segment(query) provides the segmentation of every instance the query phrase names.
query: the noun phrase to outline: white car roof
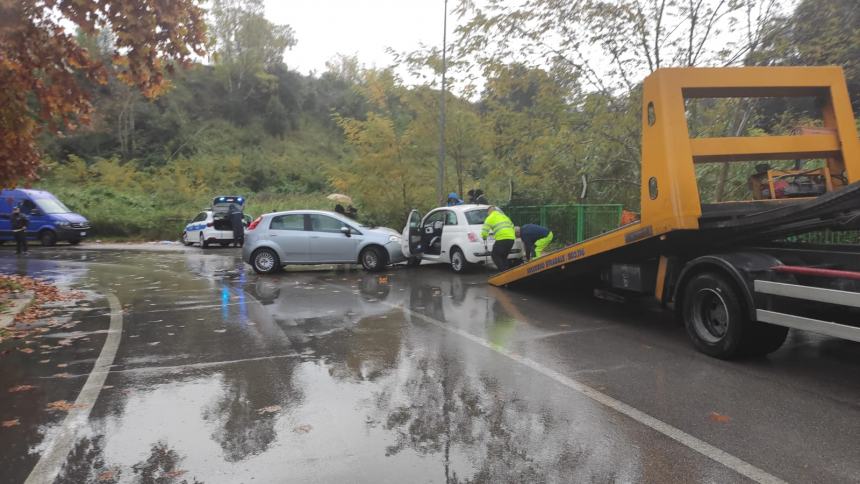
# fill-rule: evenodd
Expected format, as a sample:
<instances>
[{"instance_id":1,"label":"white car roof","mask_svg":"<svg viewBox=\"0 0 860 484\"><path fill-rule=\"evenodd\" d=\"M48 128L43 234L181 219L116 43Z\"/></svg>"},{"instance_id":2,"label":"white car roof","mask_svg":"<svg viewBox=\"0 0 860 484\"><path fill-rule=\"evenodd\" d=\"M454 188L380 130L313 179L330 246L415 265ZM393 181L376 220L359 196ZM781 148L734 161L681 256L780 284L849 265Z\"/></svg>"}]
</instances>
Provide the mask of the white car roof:
<instances>
[{"instance_id":1,"label":"white car roof","mask_svg":"<svg viewBox=\"0 0 860 484\"><path fill-rule=\"evenodd\" d=\"M443 206L434 208L427 212L428 213L441 209L451 210L455 212L462 213L473 210L478 209L488 209L491 205L475 204L460 204L462 205L447 206Z\"/></svg>"}]
</instances>

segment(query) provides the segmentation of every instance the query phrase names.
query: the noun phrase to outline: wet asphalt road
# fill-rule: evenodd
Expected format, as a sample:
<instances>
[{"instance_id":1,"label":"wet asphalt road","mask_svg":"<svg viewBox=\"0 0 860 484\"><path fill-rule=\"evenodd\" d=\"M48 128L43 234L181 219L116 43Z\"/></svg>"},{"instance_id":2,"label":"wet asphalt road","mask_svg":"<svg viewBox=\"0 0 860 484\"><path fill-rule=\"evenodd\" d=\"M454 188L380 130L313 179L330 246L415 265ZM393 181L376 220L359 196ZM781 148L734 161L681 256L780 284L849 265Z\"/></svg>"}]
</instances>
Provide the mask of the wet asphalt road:
<instances>
[{"instance_id":1,"label":"wet asphalt road","mask_svg":"<svg viewBox=\"0 0 860 484\"><path fill-rule=\"evenodd\" d=\"M767 358L727 363L696 353L670 315L646 303L622 305L571 294L522 293L488 287L485 272L456 277L445 267L394 268L380 276L353 269L293 272L262 278L243 265L234 250L158 252L60 248L34 251L27 259L16 259L6 246L0 252L0 272L29 274L54 280L64 287L85 291L88 299L58 311L54 322L78 323L31 339L29 354L14 350L0 357L0 421L19 419L20 425L0 429L0 481L12 483L57 475L56 482L659 482L744 482L777 478L791 482L857 482L860 472L860 345L795 331L784 348ZM99 357L118 342L101 384L79 396ZM93 405L67 413L45 409L49 401L85 401L89 394ZM112 308L121 325L110 343L111 311L106 294L114 293L121 307ZM12 394L5 389L28 383L36 389ZM65 438L71 451L49 456ZM6 341L0 350L23 345Z\"/></svg>"}]
</instances>

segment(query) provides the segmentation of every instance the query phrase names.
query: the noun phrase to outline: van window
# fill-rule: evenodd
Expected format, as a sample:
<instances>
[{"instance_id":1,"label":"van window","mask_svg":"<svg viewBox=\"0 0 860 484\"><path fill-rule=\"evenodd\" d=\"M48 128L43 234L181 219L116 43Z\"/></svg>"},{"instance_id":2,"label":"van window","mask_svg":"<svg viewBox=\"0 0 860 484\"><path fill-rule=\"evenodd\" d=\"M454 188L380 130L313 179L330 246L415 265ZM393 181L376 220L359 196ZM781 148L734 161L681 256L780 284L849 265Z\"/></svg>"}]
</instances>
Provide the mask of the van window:
<instances>
[{"instance_id":1,"label":"van window","mask_svg":"<svg viewBox=\"0 0 860 484\"><path fill-rule=\"evenodd\" d=\"M290 214L286 215L274 216L270 224L270 230L281 230L304 231L304 214Z\"/></svg>"},{"instance_id":2,"label":"van window","mask_svg":"<svg viewBox=\"0 0 860 484\"><path fill-rule=\"evenodd\" d=\"M488 209L478 209L465 212L466 218L469 225L478 225L483 224L488 214Z\"/></svg>"},{"instance_id":3,"label":"van window","mask_svg":"<svg viewBox=\"0 0 860 484\"><path fill-rule=\"evenodd\" d=\"M35 201L37 206L46 214L58 214L69 213L72 211L66 207L63 203L56 199L52 198L36 198Z\"/></svg>"}]
</instances>

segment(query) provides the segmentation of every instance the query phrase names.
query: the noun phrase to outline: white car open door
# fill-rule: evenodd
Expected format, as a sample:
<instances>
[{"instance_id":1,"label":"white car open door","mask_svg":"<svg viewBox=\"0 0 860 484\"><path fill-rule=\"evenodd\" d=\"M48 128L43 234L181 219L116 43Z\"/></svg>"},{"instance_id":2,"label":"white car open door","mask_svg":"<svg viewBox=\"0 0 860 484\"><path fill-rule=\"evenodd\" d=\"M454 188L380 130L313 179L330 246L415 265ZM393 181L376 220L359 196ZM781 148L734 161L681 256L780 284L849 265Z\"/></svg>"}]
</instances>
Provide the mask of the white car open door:
<instances>
[{"instance_id":1,"label":"white car open door","mask_svg":"<svg viewBox=\"0 0 860 484\"><path fill-rule=\"evenodd\" d=\"M401 243L401 249L405 257L418 257L423 253L422 234L420 229L421 219L421 215L417 210L413 209L410 213L408 218L407 223L402 232Z\"/></svg>"}]
</instances>

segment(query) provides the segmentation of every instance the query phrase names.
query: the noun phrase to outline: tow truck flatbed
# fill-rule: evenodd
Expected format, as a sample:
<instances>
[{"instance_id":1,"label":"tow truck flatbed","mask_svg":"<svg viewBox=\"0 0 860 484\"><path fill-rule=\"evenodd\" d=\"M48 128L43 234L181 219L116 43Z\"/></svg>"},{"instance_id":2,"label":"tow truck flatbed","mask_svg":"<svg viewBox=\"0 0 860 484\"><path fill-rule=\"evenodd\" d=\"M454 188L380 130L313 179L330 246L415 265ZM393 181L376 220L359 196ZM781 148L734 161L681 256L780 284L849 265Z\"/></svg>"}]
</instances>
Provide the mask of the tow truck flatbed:
<instances>
[{"instance_id":1,"label":"tow truck flatbed","mask_svg":"<svg viewBox=\"0 0 860 484\"><path fill-rule=\"evenodd\" d=\"M833 334L851 334L860 341L860 324L832 331L828 321L775 311L775 307L793 308L803 290L820 299L820 291L848 289L849 294L833 300L855 297L860 308L860 283L852 283L850 278L832 278L815 269L823 266L848 273L860 270L860 258L837 257L835 249L794 246L790 256L774 240L815 230L860 228L860 144L841 68L834 67L752 67L703 69L691 68L657 70L644 81L642 120L641 219L575 245L571 245L492 276L488 282L496 286L598 281L614 289L654 295L661 303L677 307L697 348L714 356L728 358L741 354L766 353L781 346L787 327L798 327L800 317L810 330ZM823 126L808 134L746 138L689 138L684 99L706 97L772 97L776 96L813 96L823 101ZM817 197L756 200L702 205L694 169L696 163L773 160L820 159L824 158L827 191ZM806 275L776 271L771 268L785 265L779 257L791 259L793 264L809 264L814 271ZM800 287L789 297L757 290L775 281ZM766 323L758 316L766 313Z\"/></svg>"}]
</instances>

